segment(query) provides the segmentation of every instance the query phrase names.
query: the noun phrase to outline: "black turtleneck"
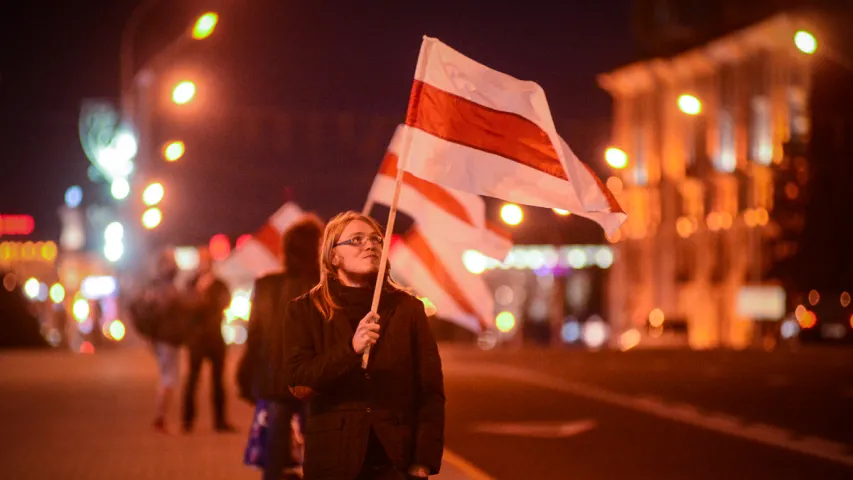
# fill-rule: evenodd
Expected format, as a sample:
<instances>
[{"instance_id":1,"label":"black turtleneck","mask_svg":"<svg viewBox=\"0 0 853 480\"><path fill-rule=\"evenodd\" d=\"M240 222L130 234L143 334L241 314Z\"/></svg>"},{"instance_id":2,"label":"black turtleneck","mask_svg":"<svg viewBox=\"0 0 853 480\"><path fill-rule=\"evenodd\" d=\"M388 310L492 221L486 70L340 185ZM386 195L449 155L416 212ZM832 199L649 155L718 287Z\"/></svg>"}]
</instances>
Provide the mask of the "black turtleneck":
<instances>
[{"instance_id":1,"label":"black turtleneck","mask_svg":"<svg viewBox=\"0 0 853 480\"><path fill-rule=\"evenodd\" d=\"M343 285L336 279L329 279L329 290L336 303L341 309L347 319L350 323L354 332L360 321L367 315L371 308L374 290L373 285L366 287L352 287ZM380 318L384 310L385 310L393 304L393 299L399 292L392 287L386 285L380 297L380 303L379 308Z\"/></svg>"},{"instance_id":2,"label":"black turtleneck","mask_svg":"<svg viewBox=\"0 0 853 480\"><path fill-rule=\"evenodd\" d=\"M368 287L355 287L345 286L335 279L329 279L329 286L330 292L334 299L336 304L341 307L354 332L359 323L367 314L371 308L373 293L373 289Z\"/></svg>"}]
</instances>

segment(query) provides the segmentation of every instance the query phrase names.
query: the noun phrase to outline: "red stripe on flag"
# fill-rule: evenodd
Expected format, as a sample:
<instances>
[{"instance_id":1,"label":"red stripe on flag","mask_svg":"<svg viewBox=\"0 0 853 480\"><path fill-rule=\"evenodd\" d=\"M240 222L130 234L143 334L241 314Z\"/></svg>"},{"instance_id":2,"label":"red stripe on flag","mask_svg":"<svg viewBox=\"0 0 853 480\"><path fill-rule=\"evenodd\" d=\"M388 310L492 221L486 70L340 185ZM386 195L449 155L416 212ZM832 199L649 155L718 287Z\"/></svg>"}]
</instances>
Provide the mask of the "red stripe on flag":
<instances>
[{"instance_id":1,"label":"red stripe on flag","mask_svg":"<svg viewBox=\"0 0 853 480\"><path fill-rule=\"evenodd\" d=\"M504 157L563 180L568 179L554 147L548 135L536 124L517 114L492 109L434 87L416 79L412 88L406 121L407 125L444 140Z\"/></svg>"},{"instance_id":2,"label":"red stripe on flag","mask_svg":"<svg viewBox=\"0 0 853 480\"><path fill-rule=\"evenodd\" d=\"M254 236L274 257L281 259L282 257L281 246L282 236L273 226L266 222Z\"/></svg>"},{"instance_id":3,"label":"red stripe on flag","mask_svg":"<svg viewBox=\"0 0 853 480\"><path fill-rule=\"evenodd\" d=\"M488 323L479 315L453 277L435 253L434 253L417 228L412 228L406 236L404 240L409 249L419 258L421 262L428 270L438 285L442 286L445 291L459 306L463 311L475 317L481 325L484 330L488 327Z\"/></svg>"},{"instance_id":4,"label":"red stripe on flag","mask_svg":"<svg viewBox=\"0 0 853 480\"><path fill-rule=\"evenodd\" d=\"M620 205L613 194L609 190L606 186L589 166L585 163L581 162L581 163L588 171L594 179L597 185L603 194L606 198L609 206L612 213L624 213Z\"/></svg>"},{"instance_id":5,"label":"red stripe on flag","mask_svg":"<svg viewBox=\"0 0 853 480\"><path fill-rule=\"evenodd\" d=\"M438 185L419 178L408 172L404 172L403 182L438 206L443 210L457 218L473 226L473 222L466 208L454 197L445 189ZM395 153L387 152L384 158L379 171L380 174L395 178L397 174L398 157Z\"/></svg>"}]
</instances>

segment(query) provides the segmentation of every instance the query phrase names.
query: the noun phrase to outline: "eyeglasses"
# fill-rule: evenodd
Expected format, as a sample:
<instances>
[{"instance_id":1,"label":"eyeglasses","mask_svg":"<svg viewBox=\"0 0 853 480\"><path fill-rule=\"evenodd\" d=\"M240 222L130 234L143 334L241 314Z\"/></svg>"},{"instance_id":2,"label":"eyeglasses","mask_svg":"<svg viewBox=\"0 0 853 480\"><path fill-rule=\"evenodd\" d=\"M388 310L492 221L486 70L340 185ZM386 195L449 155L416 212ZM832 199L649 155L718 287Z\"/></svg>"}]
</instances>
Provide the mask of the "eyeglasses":
<instances>
[{"instance_id":1,"label":"eyeglasses","mask_svg":"<svg viewBox=\"0 0 853 480\"><path fill-rule=\"evenodd\" d=\"M335 247L346 245L350 245L359 248L363 248L367 243L369 241L378 246L383 246L383 239L381 235L375 234L368 236L357 234L349 239L337 243L332 246Z\"/></svg>"}]
</instances>

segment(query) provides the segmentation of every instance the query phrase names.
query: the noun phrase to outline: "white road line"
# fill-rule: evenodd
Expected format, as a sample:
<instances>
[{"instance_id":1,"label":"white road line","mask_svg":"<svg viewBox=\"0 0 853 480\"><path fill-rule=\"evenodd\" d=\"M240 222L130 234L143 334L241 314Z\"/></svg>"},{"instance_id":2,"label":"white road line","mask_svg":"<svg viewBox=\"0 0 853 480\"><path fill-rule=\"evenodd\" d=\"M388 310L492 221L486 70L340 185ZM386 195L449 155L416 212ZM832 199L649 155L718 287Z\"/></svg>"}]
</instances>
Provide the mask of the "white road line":
<instances>
[{"instance_id":1,"label":"white road line","mask_svg":"<svg viewBox=\"0 0 853 480\"><path fill-rule=\"evenodd\" d=\"M471 480L495 480L495 478L489 475L459 455L445 448L443 454L443 461L449 464L456 469L460 471ZM442 477L442 473L432 478L439 480L446 477Z\"/></svg>"},{"instance_id":2,"label":"white road line","mask_svg":"<svg viewBox=\"0 0 853 480\"><path fill-rule=\"evenodd\" d=\"M565 438L583 433L591 430L597 427L597 422L592 419L585 419L569 422L486 422L475 425L472 429L474 432L503 435L519 436L548 439Z\"/></svg>"},{"instance_id":3,"label":"white road line","mask_svg":"<svg viewBox=\"0 0 853 480\"><path fill-rule=\"evenodd\" d=\"M831 461L853 467L853 456L845 453L850 447L821 439L795 439L785 430L767 426L755 426L745 429L743 424L719 415L702 415L696 410L691 412L682 408L674 408L655 399L635 397L610 391L599 387L561 379L537 372L509 366L469 362L463 365L445 365L446 371L460 374L499 378L571 394L672 420L693 426L768 445ZM825 448L829 444L833 448Z\"/></svg>"}]
</instances>

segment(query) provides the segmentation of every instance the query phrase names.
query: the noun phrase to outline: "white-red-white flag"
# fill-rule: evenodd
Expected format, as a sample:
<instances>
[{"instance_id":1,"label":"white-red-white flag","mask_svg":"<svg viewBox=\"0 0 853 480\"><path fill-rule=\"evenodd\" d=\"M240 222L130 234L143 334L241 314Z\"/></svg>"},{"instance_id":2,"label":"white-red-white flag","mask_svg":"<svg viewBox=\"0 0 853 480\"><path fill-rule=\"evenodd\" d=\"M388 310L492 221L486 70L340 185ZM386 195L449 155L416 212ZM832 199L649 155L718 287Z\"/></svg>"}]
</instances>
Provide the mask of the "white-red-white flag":
<instances>
[{"instance_id":1,"label":"white-red-white flag","mask_svg":"<svg viewBox=\"0 0 853 480\"><path fill-rule=\"evenodd\" d=\"M281 271L283 267L281 254L282 235L289 227L303 215L302 209L296 204L288 202L278 209L250 239L233 251L229 257L217 264L217 273L227 278L259 278L265 275Z\"/></svg>"},{"instance_id":2,"label":"white-red-white flag","mask_svg":"<svg viewBox=\"0 0 853 480\"><path fill-rule=\"evenodd\" d=\"M504 261L512 247L511 234L504 228L486 219L485 202L479 195L446 188L417 177L408 172L404 172L397 208L414 219L423 231L442 236L444 240L459 244L461 248L474 249L487 256ZM369 201L390 205L393 197L401 147L403 139L404 126L399 126L395 132L369 194Z\"/></svg>"},{"instance_id":3,"label":"white-red-white flag","mask_svg":"<svg viewBox=\"0 0 853 480\"><path fill-rule=\"evenodd\" d=\"M627 217L616 199L589 167L578 159L556 131L543 88L534 82L519 80L485 66L465 56L434 38L424 37L419 56L406 119L407 129L404 142L408 142L405 169L418 177L446 187L529 205L562 209L597 221L609 235L614 233Z\"/></svg>"},{"instance_id":4,"label":"white-red-white flag","mask_svg":"<svg viewBox=\"0 0 853 480\"><path fill-rule=\"evenodd\" d=\"M492 294L482 277L468 271L464 266L462 260L463 251L458 244L446 240L448 235L438 232L427 232L417 223L408 233L401 237L396 237L390 246L389 257L393 276L415 290L419 296L426 297L435 305L438 316L476 333L480 332L493 324L493 314L494 306Z\"/></svg>"}]
</instances>

